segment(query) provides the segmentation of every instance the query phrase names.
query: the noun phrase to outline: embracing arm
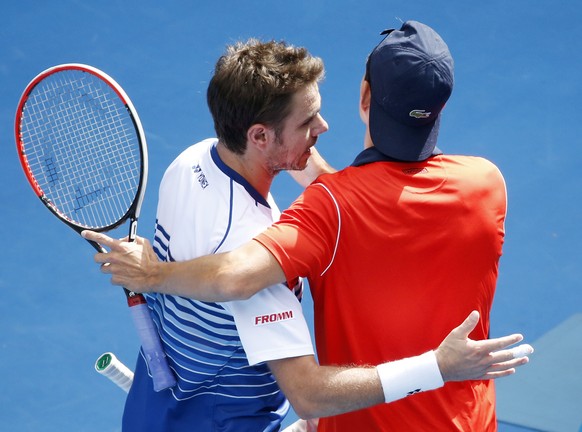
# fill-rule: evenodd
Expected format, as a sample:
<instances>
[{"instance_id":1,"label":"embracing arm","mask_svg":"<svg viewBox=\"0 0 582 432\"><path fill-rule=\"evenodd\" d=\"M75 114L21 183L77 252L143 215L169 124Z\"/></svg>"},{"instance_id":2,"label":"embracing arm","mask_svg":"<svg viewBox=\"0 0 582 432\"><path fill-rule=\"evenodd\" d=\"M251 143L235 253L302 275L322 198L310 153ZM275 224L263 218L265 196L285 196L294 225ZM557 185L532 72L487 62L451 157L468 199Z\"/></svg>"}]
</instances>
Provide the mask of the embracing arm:
<instances>
[{"instance_id":1,"label":"embracing arm","mask_svg":"<svg viewBox=\"0 0 582 432\"><path fill-rule=\"evenodd\" d=\"M385 402L380 380L375 368L356 368L324 366L319 366L313 356L305 356L269 361L268 364L283 392L289 400L295 411L300 418L307 419L330 416L368 407Z\"/></svg>"},{"instance_id":2,"label":"embracing arm","mask_svg":"<svg viewBox=\"0 0 582 432\"><path fill-rule=\"evenodd\" d=\"M312 356L306 356L270 361L269 364L283 391L299 415L306 418L322 417L355 410L404 397L411 391L432 389L444 382L483 379L495 379L515 373L515 368L528 362L527 355L534 351L528 344L511 349L506 348L524 339L518 334L489 340L473 341L468 336L478 324L479 314L474 310L462 324L451 332L434 352L369 368L319 367ZM252 241L233 252L204 257L182 263L160 263L148 242L141 238L132 243L112 239L102 234L86 231L82 235L111 249L111 253L95 255L96 261L102 263L102 271L112 275L112 283L137 292L149 292L154 291L182 295L208 301L249 297L262 288L284 280L283 272L274 257L257 242Z\"/></svg>"},{"instance_id":3,"label":"embracing arm","mask_svg":"<svg viewBox=\"0 0 582 432\"><path fill-rule=\"evenodd\" d=\"M419 356L387 363L374 367L347 367L319 366L313 356L307 356L276 360L267 362L280 386L299 416L306 419L334 415L400 399L414 392L433 389L442 386L444 382L470 380L493 379L507 376L515 373L515 368L528 363L527 356L534 350L528 345L521 345L511 349L506 348L524 339L518 334L487 340L477 341L471 340L468 336L478 323L479 317L478 312L472 312L460 326L452 330L436 350Z\"/></svg>"},{"instance_id":4,"label":"embracing arm","mask_svg":"<svg viewBox=\"0 0 582 432\"><path fill-rule=\"evenodd\" d=\"M96 253L95 261L102 264L102 273L111 274L111 284L123 286L134 292L157 292L184 296L198 300L215 302L246 299L267 286L286 281L281 267L273 255L258 242L251 241L230 252L205 256L184 262L160 262L148 240L138 236L135 242L116 240L104 234L91 231L82 231L83 238L96 242L109 249L110 253Z\"/></svg>"}]
</instances>

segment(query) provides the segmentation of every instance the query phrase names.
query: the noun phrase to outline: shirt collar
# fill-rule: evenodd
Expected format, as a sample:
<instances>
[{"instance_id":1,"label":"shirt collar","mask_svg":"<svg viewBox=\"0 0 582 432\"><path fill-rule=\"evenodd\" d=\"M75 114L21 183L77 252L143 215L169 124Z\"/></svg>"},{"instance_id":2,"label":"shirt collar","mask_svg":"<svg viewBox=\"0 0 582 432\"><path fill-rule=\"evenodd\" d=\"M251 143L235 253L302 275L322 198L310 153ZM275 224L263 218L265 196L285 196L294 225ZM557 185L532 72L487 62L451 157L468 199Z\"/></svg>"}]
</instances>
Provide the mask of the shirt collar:
<instances>
[{"instance_id":1,"label":"shirt collar","mask_svg":"<svg viewBox=\"0 0 582 432\"><path fill-rule=\"evenodd\" d=\"M261 204L266 207L270 208L270 206L266 199L248 182L245 178L222 161L218 152L216 145L211 147L211 156L213 160L216 165L223 173L229 177L234 181L242 185L249 194L256 202Z\"/></svg>"},{"instance_id":2,"label":"shirt collar","mask_svg":"<svg viewBox=\"0 0 582 432\"><path fill-rule=\"evenodd\" d=\"M380 152L377 148L372 146L364 150L358 154L351 166L360 166L371 163L384 161L385 162L390 162L413 163L413 162L399 160L386 155ZM436 146L431 156L440 155L444 153L439 149Z\"/></svg>"}]
</instances>

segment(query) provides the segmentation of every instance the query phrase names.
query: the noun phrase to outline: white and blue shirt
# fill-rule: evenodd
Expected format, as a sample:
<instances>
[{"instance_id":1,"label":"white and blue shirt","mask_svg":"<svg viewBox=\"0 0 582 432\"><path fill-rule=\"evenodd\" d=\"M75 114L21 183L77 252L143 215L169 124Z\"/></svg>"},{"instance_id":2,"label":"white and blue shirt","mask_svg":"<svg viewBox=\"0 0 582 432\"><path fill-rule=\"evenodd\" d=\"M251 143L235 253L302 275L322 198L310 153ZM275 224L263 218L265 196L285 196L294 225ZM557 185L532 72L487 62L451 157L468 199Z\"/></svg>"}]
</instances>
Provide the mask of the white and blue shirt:
<instances>
[{"instance_id":1,"label":"white and blue shirt","mask_svg":"<svg viewBox=\"0 0 582 432\"><path fill-rule=\"evenodd\" d=\"M313 347L299 301L302 286L300 282L292 291L284 284L273 286L260 292L248 300L222 303L201 302L181 297L157 294L147 296L169 363L177 378L177 384L174 388L155 393L143 359L139 356L133 384L126 403L123 423L125 432L166 431L237 431L277 431L290 406L264 361L314 354ZM160 187L155 236L152 244L161 261L182 261L205 255L231 250L250 240L279 218L279 211L271 196L266 200L241 176L221 161L216 148L217 139L208 139L186 149L167 169Z\"/></svg>"}]
</instances>

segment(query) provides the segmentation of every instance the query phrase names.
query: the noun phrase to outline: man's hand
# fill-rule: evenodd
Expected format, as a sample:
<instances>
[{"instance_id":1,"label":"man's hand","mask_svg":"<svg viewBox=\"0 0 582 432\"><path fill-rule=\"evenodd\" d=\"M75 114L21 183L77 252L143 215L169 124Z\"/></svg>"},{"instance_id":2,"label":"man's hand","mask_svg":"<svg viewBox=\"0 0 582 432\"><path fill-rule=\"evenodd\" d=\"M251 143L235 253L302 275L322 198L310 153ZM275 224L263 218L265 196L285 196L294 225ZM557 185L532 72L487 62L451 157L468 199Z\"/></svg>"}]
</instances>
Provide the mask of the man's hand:
<instances>
[{"instance_id":1,"label":"man's hand","mask_svg":"<svg viewBox=\"0 0 582 432\"><path fill-rule=\"evenodd\" d=\"M130 242L123 240L116 240L104 234L86 230L81 233L84 238L96 242L109 249L110 253L97 253L94 258L96 263L101 263L101 271L107 274L111 274L111 284L122 286L132 291L141 293L154 291L159 282L156 277L154 270L158 260L156 255L148 240L141 237L137 236L134 242Z\"/></svg>"},{"instance_id":2,"label":"man's hand","mask_svg":"<svg viewBox=\"0 0 582 432\"><path fill-rule=\"evenodd\" d=\"M337 170L330 166L320 154L315 147L311 147L311 155L308 160L306 168L300 171L294 170L287 171L299 185L305 188L310 184L318 177L322 174L336 172Z\"/></svg>"},{"instance_id":3,"label":"man's hand","mask_svg":"<svg viewBox=\"0 0 582 432\"><path fill-rule=\"evenodd\" d=\"M469 335L475 328L479 320L479 313L474 310L460 326L451 331L435 352L440 371L444 381L455 381L489 379L504 377L515 373L515 368L525 364L529 361L527 355L533 353L533 348L529 345L525 344L509 349L508 347L523 340L523 335L516 334L493 339L476 341L469 339Z\"/></svg>"}]
</instances>

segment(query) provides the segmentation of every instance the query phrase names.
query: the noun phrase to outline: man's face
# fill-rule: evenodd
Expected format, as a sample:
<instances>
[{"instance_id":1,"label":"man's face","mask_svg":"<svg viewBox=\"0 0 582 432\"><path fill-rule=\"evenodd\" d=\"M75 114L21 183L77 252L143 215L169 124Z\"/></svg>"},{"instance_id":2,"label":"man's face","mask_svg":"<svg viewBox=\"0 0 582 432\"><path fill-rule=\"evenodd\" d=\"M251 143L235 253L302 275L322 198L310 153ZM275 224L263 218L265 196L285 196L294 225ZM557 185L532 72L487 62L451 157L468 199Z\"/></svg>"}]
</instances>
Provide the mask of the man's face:
<instances>
[{"instance_id":1,"label":"man's face","mask_svg":"<svg viewBox=\"0 0 582 432\"><path fill-rule=\"evenodd\" d=\"M328 130L328 125L320 114L321 102L318 85L315 83L307 86L293 95L292 100L292 110L285 120L279 137L270 146L267 156L267 162L270 170L275 174L282 170L304 170L311 153L311 147L315 145L319 135Z\"/></svg>"}]
</instances>

